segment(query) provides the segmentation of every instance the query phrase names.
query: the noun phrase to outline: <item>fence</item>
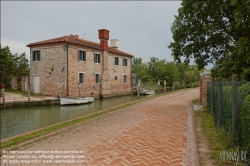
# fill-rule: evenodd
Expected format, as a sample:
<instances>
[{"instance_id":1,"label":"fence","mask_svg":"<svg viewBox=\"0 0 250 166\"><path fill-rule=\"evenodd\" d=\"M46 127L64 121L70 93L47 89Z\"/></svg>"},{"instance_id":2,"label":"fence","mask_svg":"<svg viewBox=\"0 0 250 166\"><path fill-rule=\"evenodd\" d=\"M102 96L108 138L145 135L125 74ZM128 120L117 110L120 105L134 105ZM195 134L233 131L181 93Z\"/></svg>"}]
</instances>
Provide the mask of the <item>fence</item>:
<instances>
[{"instance_id":1,"label":"fence","mask_svg":"<svg viewBox=\"0 0 250 166\"><path fill-rule=\"evenodd\" d=\"M207 98L208 102L207 106L209 111L214 115L215 124L219 127L223 129L226 133L230 134L232 138L234 144L242 148L246 149L250 154L250 82L242 81L231 81L227 82L208 82L208 89Z\"/></svg>"}]
</instances>

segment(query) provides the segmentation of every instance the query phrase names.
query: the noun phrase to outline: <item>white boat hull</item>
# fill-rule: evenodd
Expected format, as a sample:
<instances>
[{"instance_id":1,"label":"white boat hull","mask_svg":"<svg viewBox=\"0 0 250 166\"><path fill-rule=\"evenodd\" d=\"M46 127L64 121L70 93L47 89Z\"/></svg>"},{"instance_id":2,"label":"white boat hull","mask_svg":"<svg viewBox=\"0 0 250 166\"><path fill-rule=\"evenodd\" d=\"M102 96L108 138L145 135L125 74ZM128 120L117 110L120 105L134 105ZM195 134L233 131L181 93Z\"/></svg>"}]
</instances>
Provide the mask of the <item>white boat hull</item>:
<instances>
[{"instance_id":1,"label":"white boat hull","mask_svg":"<svg viewBox=\"0 0 250 166\"><path fill-rule=\"evenodd\" d=\"M153 90L143 90L139 93L142 95L150 95L155 94L155 91Z\"/></svg>"},{"instance_id":2,"label":"white boat hull","mask_svg":"<svg viewBox=\"0 0 250 166\"><path fill-rule=\"evenodd\" d=\"M79 98L67 98L61 97L60 100L61 105L68 105L81 104L90 103L94 101L94 97Z\"/></svg>"}]
</instances>

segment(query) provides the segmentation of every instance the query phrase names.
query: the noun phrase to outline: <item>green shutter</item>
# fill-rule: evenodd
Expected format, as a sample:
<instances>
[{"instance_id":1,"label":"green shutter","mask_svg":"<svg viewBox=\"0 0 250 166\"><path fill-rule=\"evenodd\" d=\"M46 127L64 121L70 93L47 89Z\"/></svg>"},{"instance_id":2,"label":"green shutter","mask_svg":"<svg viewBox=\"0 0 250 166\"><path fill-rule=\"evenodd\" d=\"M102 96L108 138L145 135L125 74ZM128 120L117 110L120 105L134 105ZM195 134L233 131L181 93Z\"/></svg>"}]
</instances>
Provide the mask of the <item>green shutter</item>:
<instances>
[{"instance_id":1,"label":"green shutter","mask_svg":"<svg viewBox=\"0 0 250 166\"><path fill-rule=\"evenodd\" d=\"M83 61L86 61L86 51L83 51L83 55L84 53L83 57Z\"/></svg>"},{"instance_id":2,"label":"green shutter","mask_svg":"<svg viewBox=\"0 0 250 166\"><path fill-rule=\"evenodd\" d=\"M82 60L81 59L81 50L78 50L78 61Z\"/></svg>"},{"instance_id":3,"label":"green shutter","mask_svg":"<svg viewBox=\"0 0 250 166\"><path fill-rule=\"evenodd\" d=\"M40 61L40 50L38 50L37 53L37 61Z\"/></svg>"},{"instance_id":4,"label":"green shutter","mask_svg":"<svg viewBox=\"0 0 250 166\"><path fill-rule=\"evenodd\" d=\"M35 60L35 53L36 52L32 51L32 56L34 62Z\"/></svg>"}]
</instances>

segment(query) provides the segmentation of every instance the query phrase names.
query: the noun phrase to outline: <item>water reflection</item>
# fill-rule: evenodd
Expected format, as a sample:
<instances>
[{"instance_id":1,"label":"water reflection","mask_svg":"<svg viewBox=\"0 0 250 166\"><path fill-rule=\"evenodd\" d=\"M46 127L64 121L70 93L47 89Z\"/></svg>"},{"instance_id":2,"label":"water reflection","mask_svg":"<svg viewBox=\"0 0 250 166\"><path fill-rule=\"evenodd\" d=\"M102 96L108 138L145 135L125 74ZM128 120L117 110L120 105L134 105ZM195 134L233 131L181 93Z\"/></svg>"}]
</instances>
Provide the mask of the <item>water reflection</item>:
<instances>
[{"instance_id":1,"label":"water reflection","mask_svg":"<svg viewBox=\"0 0 250 166\"><path fill-rule=\"evenodd\" d=\"M0 111L1 117L1 139L10 137L16 135L43 127L81 116L89 114L123 104L127 103L131 101L136 100L136 96L125 96L121 97L113 98L101 100L96 100L92 103L84 105L66 106L45 106L41 107L21 108L12 108ZM142 99L147 96L141 96Z\"/></svg>"}]
</instances>

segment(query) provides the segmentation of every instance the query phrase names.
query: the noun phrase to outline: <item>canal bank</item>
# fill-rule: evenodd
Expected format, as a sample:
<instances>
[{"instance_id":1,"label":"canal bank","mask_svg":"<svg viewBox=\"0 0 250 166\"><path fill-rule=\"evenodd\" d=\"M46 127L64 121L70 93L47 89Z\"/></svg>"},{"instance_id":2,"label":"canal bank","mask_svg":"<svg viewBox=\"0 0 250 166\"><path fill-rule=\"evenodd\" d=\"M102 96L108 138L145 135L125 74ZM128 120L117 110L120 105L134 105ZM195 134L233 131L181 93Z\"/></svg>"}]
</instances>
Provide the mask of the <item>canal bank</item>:
<instances>
[{"instance_id":1,"label":"canal bank","mask_svg":"<svg viewBox=\"0 0 250 166\"><path fill-rule=\"evenodd\" d=\"M60 100L58 97L48 96L41 96L31 97L30 102L28 102L28 97L23 97L22 95L10 92L5 92L5 105L3 105L3 100L1 96L0 99L0 109L17 108L24 107L28 107L45 106L49 106L60 105ZM103 96L103 98L103 99L105 99L124 96L134 95L134 92L126 92L128 93L112 94ZM96 100L102 99L102 98L98 97L95 97L95 101Z\"/></svg>"}]
</instances>

